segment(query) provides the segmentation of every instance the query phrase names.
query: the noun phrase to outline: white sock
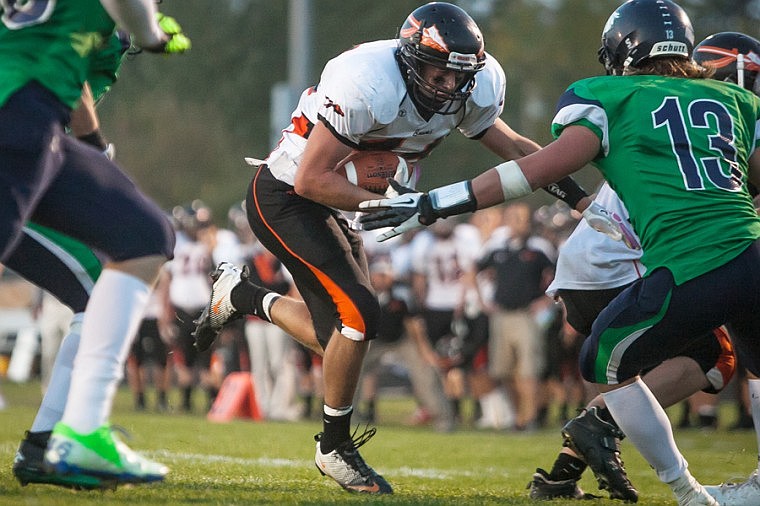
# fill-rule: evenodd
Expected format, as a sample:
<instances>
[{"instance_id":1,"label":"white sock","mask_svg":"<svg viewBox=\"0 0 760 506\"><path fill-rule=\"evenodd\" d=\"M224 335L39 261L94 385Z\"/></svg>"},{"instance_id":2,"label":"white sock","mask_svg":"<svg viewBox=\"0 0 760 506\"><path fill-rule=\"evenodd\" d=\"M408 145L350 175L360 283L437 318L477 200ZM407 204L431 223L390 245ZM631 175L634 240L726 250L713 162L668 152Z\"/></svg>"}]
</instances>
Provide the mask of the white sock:
<instances>
[{"instance_id":1,"label":"white sock","mask_svg":"<svg viewBox=\"0 0 760 506\"><path fill-rule=\"evenodd\" d=\"M494 410L494 398L493 391L492 391L480 397L479 402L481 410L481 419L483 423L486 427L491 427L495 424L496 416Z\"/></svg>"},{"instance_id":2,"label":"white sock","mask_svg":"<svg viewBox=\"0 0 760 506\"><path fill-rule=\"evenodd\" d=\"M352 410L354 406L350 405L345 407L336 408L332 408L324 404L323 409L324 413L330 416L336 417L341 416L348 415Z\"/></svg>"},{"instance_id":3,"label":"white sock","mask_svg":"<svg viewBox=\"0 0 760 506\"><path fill-rule=\"evenodd\" d=\"M758 446L759 462L760 463L760 379L748 379L748 388L750 400L750 409L753 419ZM760 470L760 465L758 467Z\"/></svg>"},{"instance_id":4,"label":"white sock","mask_svg":"<svg viewBox=\"0 0 760 506\"><path fill-rule=\"evenodd\" d=\"M701 485L697 481L686 468L682 475L672 481L667 483L676 496L679 505L687 503L687 498L694 489L701 488Z\"/></svg>"},{"instance_id":5,"label":"white sock","mask_svg":"<svg viewBox=\"0 0 760 506\"><path fill-rule=\"evenodd\" d=\"M70 387L73 364L80 342L83 313L78 313L73 316L68 333L62 340L54 362L48 386L30 430L32 432L50 431L57 422L61 420L66 405L66 401Z\"/></svg>"},{"instance_id":6,"label":"white sock","mask_svg":"<svg viewBox=\"0 0 760 506\"><path fill-rule=\"evenodd\" d=\"M148 302L150 291L148 285L136 277L111 269L104 269L95 285L86 308L79 350L74 361L70 388L62 421L79 433L88 434L108 422L116 389L123 375L124 363Z\"/></svg>"},{"instance_id":7,"label":"white sock","mask_svg":"<svg viewBox=\"0 0 760 506\"><path fill-rule=\"evenodd\" d=\"M516 413L511 403L504 390L500 388L496 388L496 395L493 406L498 421L497 428L504 429L514 427L516 419Z\"/></svg>"},{"instance_id":8,"label":"white sock","mask_svg":"<svg viewBox=\"0 0 760 506\"><path fill-rule=\"evenodd\" d=\"M660 480L666 483L672 482L684 474L688 464L676 446L668 417L644 382L639 378L634 383L603 394L601 394L611 414L622 430L641 454L655 470Z\"/></svg>"}]
</instances>

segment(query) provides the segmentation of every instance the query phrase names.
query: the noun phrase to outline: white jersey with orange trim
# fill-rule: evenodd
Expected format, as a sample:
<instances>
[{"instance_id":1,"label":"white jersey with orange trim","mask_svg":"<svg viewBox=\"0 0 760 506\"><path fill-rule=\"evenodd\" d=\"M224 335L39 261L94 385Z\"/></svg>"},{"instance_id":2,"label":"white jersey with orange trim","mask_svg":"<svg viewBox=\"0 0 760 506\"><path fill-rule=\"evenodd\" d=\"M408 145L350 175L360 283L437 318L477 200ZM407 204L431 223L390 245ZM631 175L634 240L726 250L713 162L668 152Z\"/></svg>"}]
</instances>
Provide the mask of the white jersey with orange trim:
<instances>
[{"instance_id":1,"label":"white jersey with orange trim","mask_svg":"<svg viewBox=\"0 0 760 506\"><path fill-rule=\"evenodd\" d=\"M580 290L598 290L614 288L630 283L643 276L646 270L640 260L643 251L629 248L621 241L616 241L590 227L585 220L581 220L560 249L554 279L546 291L547 295L554 297L559 289ZM605 181L594 200L608 210L617 214L627 221L629 217L627 210L618 196Z\"/></svg>"},{"instance_id":2,"label":"white jersey with orange trim","mask_svg":"<svg viewBox=\"0 0 760 506\"><path fill-rule=\"evenodd\" d=\"M505 78L503 70L497 60L489 54L484 68L477 73L472 93L458 113L450 115L435 114L429 121L420 116L408 93L396 59L397 40L382 40L359 45L329 61L324 68L318 85L304 91L292 116L291 124L285 129L278 145L265 161L274 177L292 185L312 126L321 120L345 143L359 149L391 150L411 162L422 159L455 128L467 137L475 137L493 125L503 110L505 91Z\"/></svg>"},{"instance_id":3,"label":"white jersey with orange trim","mask_svg":"<svg viewBox=\"0 0 760 506\"><path fill-rule=\"evenodd\" d=\"M206 245L197 241L183 240L177 242L174 251L174 258L165 265L171 277L169 288L169 300L173 306L184 310L190 313L206 305L211 294L211 285L208 274L212 265L211 254Z\"/></svg>"},{"instance_id":4,"label":"white jersey with orange trim","mask_svg":"<svg viewBox=\"0 0 760 506\"><path fill-rule=\"evenodd\" d=\"M453 310L462 305L465 300L465 293L466 287L464 279L465 272L472 270L477 255L477 251L468 239L467 235L458 234L453 232L448 238L437 237L431 233L431 241L423 240L424 248L415 246L413 250L412 267L414 273L425 276L426 282L426 296L423 302L425 308L440 311Z\"/></svg>"}]
</instances>

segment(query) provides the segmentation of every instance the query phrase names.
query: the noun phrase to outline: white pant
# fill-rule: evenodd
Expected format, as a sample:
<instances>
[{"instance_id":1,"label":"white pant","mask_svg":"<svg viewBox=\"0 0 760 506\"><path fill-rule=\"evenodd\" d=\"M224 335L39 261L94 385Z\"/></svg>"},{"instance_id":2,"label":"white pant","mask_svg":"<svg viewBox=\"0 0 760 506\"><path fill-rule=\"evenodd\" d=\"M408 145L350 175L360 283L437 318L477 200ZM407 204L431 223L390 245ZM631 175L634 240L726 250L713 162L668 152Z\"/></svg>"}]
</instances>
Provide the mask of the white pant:
<instances>
[{"instance_id":1,"label":"white pant","mask_svg":"<svg viewBox=\"0 0 760 506\"><path fill-rule=\"evenodd\" d=\"M245 332L250 354L251 369L256 397L263 416L270 420L296 421L300 418L302 410L297 397L297 380L298 376L295 345L291 337L275 325L257 319L246 321Z\"/></svg>"}]
</instances>

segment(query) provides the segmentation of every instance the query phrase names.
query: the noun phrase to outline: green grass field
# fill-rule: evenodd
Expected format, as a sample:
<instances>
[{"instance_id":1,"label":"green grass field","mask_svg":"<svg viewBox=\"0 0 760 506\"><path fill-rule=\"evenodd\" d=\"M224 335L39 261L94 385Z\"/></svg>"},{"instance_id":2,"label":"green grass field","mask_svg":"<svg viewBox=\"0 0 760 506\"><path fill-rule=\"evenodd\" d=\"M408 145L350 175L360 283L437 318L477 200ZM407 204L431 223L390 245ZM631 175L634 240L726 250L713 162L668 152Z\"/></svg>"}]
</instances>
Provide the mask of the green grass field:
<instances>
[{"instance_id":1,"label":"green grass field","mask_svg":"<svg viewBox=\"0 0 760 506\"><path fill-rule=\"evenodd\" d=\"M400 420L412 411L411 400L395 398L379 403L380 421L377 436L361 449L364 458L396 488L393 497L371 497L345 493L337 484L319 474L313 465L314 434L321 429L317 421L285 423L238 421L227 424L209 423L200 415L133 413L128 392L121 390L111 419L132 433L131 446L169 465L172 471L163 484L120 488L114 492L73 492L62 488L40 485L19 486L11 472L13 455L24 430L30 426L40 398L38 383L19 385L4 382L1 387L10 407L0 413L0 505L110 505L114 504L167 505L333 504L338 503L425 505L535 504L527 495L526 485L536 467L550 467L561 442L558 427L529 434L520 434L465 430L445 434L383 421ZM747 476L756 464L757 443L751 430L741 432L685 430L675 434L695 476L706 484ZM675 503L668 487L659 482L649 467L629 443L623 441L623 455L630 477L641 493L640 505L669 505ZM598 492L595 481L589 472L580 484L586 492ZM617 504L621 502L602 499L585 504ZM551 505L575 505L576 501L552 501ZM728 414L722 425L729 425Z\"/></svg>"}]
</instances>

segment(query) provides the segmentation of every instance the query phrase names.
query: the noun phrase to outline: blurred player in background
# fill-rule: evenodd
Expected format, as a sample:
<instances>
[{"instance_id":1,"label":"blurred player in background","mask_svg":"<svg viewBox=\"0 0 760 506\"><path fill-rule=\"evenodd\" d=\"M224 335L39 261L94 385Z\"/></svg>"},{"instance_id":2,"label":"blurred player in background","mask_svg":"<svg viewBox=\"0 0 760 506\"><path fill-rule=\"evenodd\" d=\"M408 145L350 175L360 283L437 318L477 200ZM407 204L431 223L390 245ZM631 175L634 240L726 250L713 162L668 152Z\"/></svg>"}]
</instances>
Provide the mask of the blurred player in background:
<instances>
[{"instance_id":1,"label":"blurred player in background","mask_svg":"<svg viewBox=\"0 0 760 506\"><path fill-rule=\"evenodd\" d=\"M144 411L147 407L145 386L152 382L156 391L155 409L159 412L165 412L169 411L168 393L171 382L171 370L168 366L169 349L167 345L173 336L174 332L173 322L168 322L170 317L168 309L166 284L160 281L151 293L150 301L139 327L127 360L126 369L128 383L133 394L134 406L136 411Z\"/></svg>"},{"instance_id":2,"label":"blurred player in background","mask_svg":"<svg viewBox=\"0 0 760 506\"><path fill-rule=\"evenodd\" d=\"M200 351L193 346L194 321L199 317L211 292L211 288L207 274L213 267L212 252L208 245L201 240L201 235L205 229L213 226L211 211L203 202L196 200L187 206L175 206L172 213L179 228L178 238L174 250L174 258L164 266L163 273L168 288L169 318L174 327L172 334L172 363L182 396L181 409L186 412L192 412L193 406L192 398L195 385L201 383L208 395L208 408L213 402L217 393L210 380L211 350Z\"/></svg>"}]
</instances>

